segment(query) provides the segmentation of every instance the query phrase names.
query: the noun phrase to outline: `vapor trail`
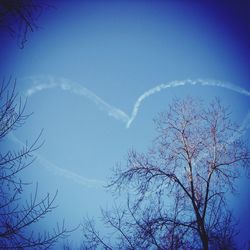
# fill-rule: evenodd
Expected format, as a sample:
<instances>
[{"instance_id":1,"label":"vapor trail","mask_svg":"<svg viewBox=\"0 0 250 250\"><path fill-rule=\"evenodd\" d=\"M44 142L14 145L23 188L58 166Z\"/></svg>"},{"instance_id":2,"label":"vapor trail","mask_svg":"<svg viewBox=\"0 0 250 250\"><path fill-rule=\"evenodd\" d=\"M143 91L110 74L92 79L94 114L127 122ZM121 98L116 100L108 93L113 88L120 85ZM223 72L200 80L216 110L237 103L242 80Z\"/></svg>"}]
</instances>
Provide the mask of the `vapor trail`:
<instances>
[{"instance_id":1,"label":"vapor trail","mask_svg":"<svg viewBox=\"0 0 250 250\"><path fill-rule=\"evenodd\" d=\"M186 79L188 80L178 81L174 81L164 84L157 85L156 87L152 88L145 92L140 96L139 97L135 103L129 120L126 125L128 129L136 117L140 107L143 101L150 96L159 92L160 92L165 89L169 88L173 88L186 85L195 85L217 87L225 88L244 95L250 96L250 92L244 89L232 84L214 80L206 80L200 79L194 80Z\"/></svg>"},{"instance_id":2,"label":"vapor trail","mask_svg":"<svg viewBox=\"0 0 250 250\"><path fill-rule=\"evenodd\" d=\"M53 88L59 88L64 91L68 91L74 94L85 97L95 103L97 107L116 119L121 121L126 124L126 128L130 128L138 113L141 105L148 97L169 88L173 88L188 85L193 85L217 87L224 88L235 92L243 95L250 96L250 92L240 87L230 83L213 80L205 80L201 79L193 80L188 79L181 81L174 81L158 85L144 92L136 101L133 107L132 112L130 116L123 111L109 104L103 100L95 94L86 88L70 80L63 78L59 78L40 76L36 76L25 78L31 80L33 85L25 92L25 96L31 96L36 93L42 91ZM36 154L37 157L44 167L51 171L55 174L58 174L70 179L84 186L89 187L102 187L107 183L103 182L105 181L88 179L81 176L68 170L63 169L52 163L47 160L40 155ZM235 133L230 140L231 143L240 137L244 134L246 130L250 128L250 110L249 110L240 127L239 132L235 132ZM14 139L20 143L20 144L25 145L16 138ZM202 157L196 161L198 162Z\"/></svg>"},{"instance_id":3,"label":"vapor trail","mask_svg":"<svg viewBox=\"0 0 250 250\"><path fill-rule=\"evenodd\" d=\"M33 85L25 92L25 96L30 96L38 92L53 88L59 88L64 91L68 91L74 94L86 97L87 98L96 104L99 109L104 111L110 116L125 123L127 128L129 128L135 119L139 111L141 104L150 96L169 88L173 88L188 85L195 85L217 87L224 88L250 97L250 92L240 87L233 84L216 80L210 80L200 79L192 80L188 79L180 81L174 81L158 85L144 92L136 101L133 107L132 112L130 116L123 111L109 104L92 92L79 84L67 79L63 78L57 78L50 76L34 76L26 78L31 80Z\"/></svg>"},{"instance_id":4,"label":"vapor trail","mask_svg":"<svg viewBox=\"0 0 250 250\"><path fill-rule=\"evenodd\" d=\"M59 88L64 91L68 91L76 95L83 96L90 100L90 101L94 102L97 107L105 112L110 116L125 123L127 123L129 119L129 117L126 113L119 109L109 104L92 92L86 88L79 84L70 80L63 78L55 78L51 76L47 77L41 76L37 76L33 77L28 77L21 80L29 79L31 80L33 84L25 93L26 96L31 96L38 92L54 88Z\"/></svg>"},{"instance_id":5,"label":"vapor trail","mask_svg":"<svg viewBox=\"0 0 250 250\"><path fill-rule=\"evenodd\" d=\"M92 188L103 188L106 183L105 181L94 179L89 179L82 176L66 169L59 167L55 164L49 161L40 155L40 154L34 152L32 153L35 157L37 161L38 160L41 164L41 165L54 174L57 175L63 176L65 178L72 180L72 181L81 185L85 187ZM8 134L8 137L14 142L22 146L23 147L27 146L20 140L19 140L12 132Z\"/></svg>"}]
</instances>

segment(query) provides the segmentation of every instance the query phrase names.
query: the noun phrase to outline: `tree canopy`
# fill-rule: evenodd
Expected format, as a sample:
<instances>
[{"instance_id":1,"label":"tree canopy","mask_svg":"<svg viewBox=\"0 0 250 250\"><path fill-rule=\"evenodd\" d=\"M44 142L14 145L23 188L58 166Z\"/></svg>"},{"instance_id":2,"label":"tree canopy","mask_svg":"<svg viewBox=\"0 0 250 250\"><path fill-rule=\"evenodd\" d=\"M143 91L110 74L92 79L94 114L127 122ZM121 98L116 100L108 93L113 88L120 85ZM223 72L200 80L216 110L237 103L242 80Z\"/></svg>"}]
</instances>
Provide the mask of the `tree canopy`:
<instances>
[{"instance_id":1,"label":"tree canopy","mask_svg":"<svg viewBox=\"0 0 250 250\"><path fill-rule=\"evenodd\" d=\"M147 153L139 153L134 150L129 151L126 166L117 166L109 186L114 192L128 191L127 206L117 206L111 211L103 210L103 220L110 230L110 236L102 236L96 229L93 221L87 218L83 224L84 242L85 249L96 249L100 246L105 249L235 249L234 237L237 233L236 222L227 204L227 192L234 192L236 188L235 181L240 175L243 168L248 169L250 165L250 157L248 147L242 136L244 129L232 122L230 110L222 106L220 100L216 98L209 106L200 100L189 97L182 100L177 99L171 104L166 112L161 112L155 120L157 136Z\"/></svg>"},{"instance_id":2,"label":"tree canopy","mask_svg":"<svg viewBox=\"0 0 250 250\"><path fill-rule=\"evenodd\" d=\"M38 198L38 184L35 191L29 198L25 199L23 193L28 184L23 179L21 172L32 165L35 159L34 152L39 149L42 144L40 140L41 133L34 142L30 144L26 143L19 150L11 149L1 150L0 157L0 249L46 249L53 245L61 238L65 238L69 232L65 227L64 224L58 225L50 231L45 231L41 233L32 228L36 224L55 208L54 202L57 194L52 195L48 194L41 198ZM21 126L23 126L29 115L25 113L26 102L22 102L21 97L19 100L11 79L7 83L3 81L0 90L0 143L2 143L6 137Z\"/></svg>"}]
</instances>

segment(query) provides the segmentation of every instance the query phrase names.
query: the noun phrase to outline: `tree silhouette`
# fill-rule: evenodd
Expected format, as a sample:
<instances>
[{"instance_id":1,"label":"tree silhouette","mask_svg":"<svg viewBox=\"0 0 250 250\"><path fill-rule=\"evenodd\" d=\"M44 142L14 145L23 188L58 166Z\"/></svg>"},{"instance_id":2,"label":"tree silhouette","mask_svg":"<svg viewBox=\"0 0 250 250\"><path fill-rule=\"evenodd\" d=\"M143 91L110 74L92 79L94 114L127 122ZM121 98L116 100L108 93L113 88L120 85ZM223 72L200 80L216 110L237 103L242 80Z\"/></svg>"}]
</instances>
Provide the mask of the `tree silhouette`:
<instances>
[{"instance_id":1,"label":"tree silhouette","mask_svg":"<svg viewBox=\"0 0 250 250\"><path fill-rule=\"evenodd\" d=\"M1 151L0 156L0 249L46 249L55 244L61 238L66 237L68 232L63 223L52 230L52 232L37 233L32 230L33 226L55 208L54 203L57 193L51 197L49 193L40 200L37 196L37 186L34 194L31 194L29 199L25 201L22 198L23 191L26 185L20 176L20 173L34 162L34 158L33 153L42 145L39 142L40 136L30 145L27 143L18 151L9 150ZM6 84L3 80L0 91L0 141L1 145L6 144L4 140L6 136L11 134L15 130L24 124L29 115L25 114L25 110L26 102L18 101L18 95L16 94L15 87L11 87L12 83L11 78Z\"/></svg>"},{"instance_id":2,"label":"tree silhouette","mask_svg":"<svg viewBox=\"0 0 250 250\"><path fill-rule=\"evenodd\" d=\"M17 39L19 45L22 49L27 40L28 33L33 32L38 29L37 21L39 17L40 17L44 10L52 6L48 4L44 1L36 0L0 0L0 27L8 32L12 37Z\"/></svg>"},{"instance_id":3,"label":"tree silhouette","mask_svg":"<svg viewBox=\"0 0 250 250\"><path fill-rule=\"evenodd\" d=\"M93 220L86 218L83 224L84 249L95 249L99 247L106 249L235 249L234 237L237 233L235 220L227 204L227 193L236 191L235 180L240 176L242 168L248 168L250 164L250 155L246 144L241 137L243 129L231 121L229 110L221 105L220 101L216 98L208 107L201 101L190 98L182 100L175 100L169 107L168 111L161 113L155 121L158 134L147 153L139 153L132 149L128 154L127 163L125 168L121 166L116 166L109 188L119 195L121 191L128 191L127 205L116 206L108 211L102 210L104 224L109 227L107 236L103 236L96 230Z\"/></svg>"}]
</instances>

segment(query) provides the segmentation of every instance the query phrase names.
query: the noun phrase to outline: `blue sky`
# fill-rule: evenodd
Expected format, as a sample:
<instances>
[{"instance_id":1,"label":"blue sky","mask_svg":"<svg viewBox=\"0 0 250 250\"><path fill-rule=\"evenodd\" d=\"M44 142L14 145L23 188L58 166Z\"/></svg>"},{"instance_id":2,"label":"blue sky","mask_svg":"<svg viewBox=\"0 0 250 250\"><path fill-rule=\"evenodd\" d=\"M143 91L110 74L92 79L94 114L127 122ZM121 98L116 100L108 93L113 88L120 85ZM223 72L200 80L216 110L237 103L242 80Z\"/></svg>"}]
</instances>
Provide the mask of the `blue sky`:
<instances>
[{"instance_id":1,"label":"blue sky","mask_svg":"<svg viewBox=\"0 0 250 250\"><path fill-rule=\"evenodd\" d=\"M247 45L250 40L249 25L244 7L229 5L225 6L221 5L179 1L169 1L165 3L157 1L53 1L56 8L49 10L42 15L38 22L40 29L30 35L24 49L20 50L14 41L3 35L0 39L1 48L0 73L4 76L11 75L17 79L17 86L22 96L29 96L27 110L34 112L25 126L14 134L21 142L34 139L43 127L45 144L37 153L38 158L32 169L25 173L25 178L34 182L38 181L41 193L59 190L57 202L60 206L49 220L54 221L65 218L68 224L76 224L87 214L94 216L98 215L99 206L106 206L111 200L110 195L100 186L107 181L116 162L125 162L127 150L132 147L142 152L150 145L155 134L152 120L158 112L163 111L174 97L181 97L192 95L210 100L216 96L220 97L223 103L231 106L235 120L242 123L249 110L249 97L241 92L250 90L249 49ZM245 222L242 226L243 232L250 219L246 212L249 205L245 196L249 191L249 185L244 180L240 184L240 196L231 200ZM161 90L143 99L133 122L127 127L135 104L144 93L162 84ZM174 80L187 83L186 85L166 88L167 84L173 85ZM188 80L204 79L192 86ZM45 220L44 225L50 222Z\"/></svg>"}]
</instances>

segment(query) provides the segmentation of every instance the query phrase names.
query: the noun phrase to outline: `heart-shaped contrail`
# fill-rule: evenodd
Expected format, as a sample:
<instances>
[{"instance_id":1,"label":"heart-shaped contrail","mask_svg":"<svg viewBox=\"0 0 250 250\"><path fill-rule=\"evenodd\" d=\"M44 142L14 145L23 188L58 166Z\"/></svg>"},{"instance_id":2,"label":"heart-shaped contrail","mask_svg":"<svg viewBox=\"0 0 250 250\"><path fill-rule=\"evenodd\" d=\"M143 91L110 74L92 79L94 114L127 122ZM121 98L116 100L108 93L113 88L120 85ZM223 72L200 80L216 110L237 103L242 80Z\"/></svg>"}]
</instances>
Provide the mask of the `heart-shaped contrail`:
<instances>
[{"instance_id":1,"label":"heart-shaped contrail","mask_svg":"<svg viewBox=\"0 0 250 250\"><path fill-rule=\"evenodd\" d=\"M111 105L83 86L70 80L63 78L58 78L50 76L32 76L21 79L24 81L31 81L31 86L23 93L27 96L31 96L39 92L54 88L59 88L64 91L68 91L74 94L87 98L95 104L99 109L104 111L110 116L125 123L127 128L129 128L135 119L144 100L150 96L160 92L163 90L187 85L193 85L217 87L224 88L238 93L243 95L250 96L250 92L240 87L233 84L214 80L205 80L201 79L193 80L174 81L167 83L158 85L144 92L136 101L130 116L123 111ZM68 178L85 187L100 188L104 186L105 182L101 180L89 179L66 169L57 166L38 154L36 156L43 166L54 173ZM249 110L241 125L240 131L245 131L242 133L236 133L229 141L232 142L240 137L250 126L250 110ZM23 143L13 134L9 138L23 146Z\"/></svg>"}]
</instances>

